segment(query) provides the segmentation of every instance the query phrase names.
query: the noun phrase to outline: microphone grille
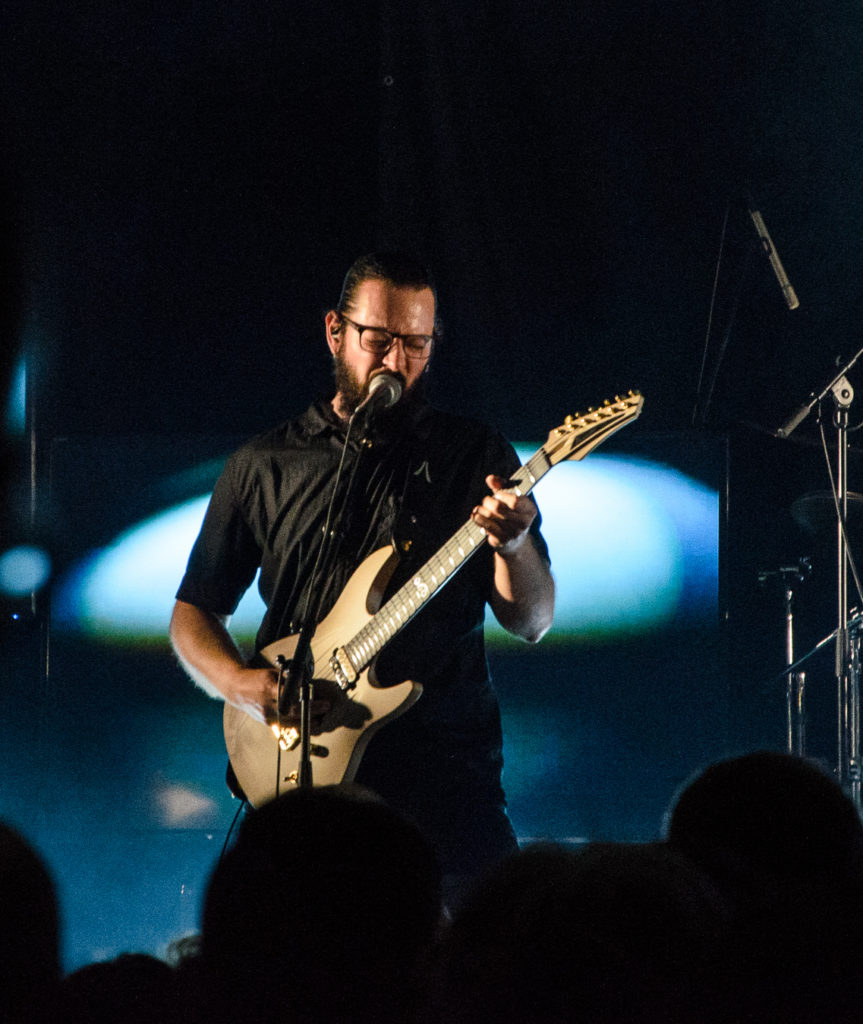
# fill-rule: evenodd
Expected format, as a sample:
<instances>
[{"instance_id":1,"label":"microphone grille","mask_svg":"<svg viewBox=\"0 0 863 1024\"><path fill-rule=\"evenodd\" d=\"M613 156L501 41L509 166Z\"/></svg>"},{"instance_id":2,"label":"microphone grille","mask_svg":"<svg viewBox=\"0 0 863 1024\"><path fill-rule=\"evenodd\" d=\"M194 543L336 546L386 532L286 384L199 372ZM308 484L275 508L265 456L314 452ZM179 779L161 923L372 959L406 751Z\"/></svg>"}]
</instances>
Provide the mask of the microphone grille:
<instances>
[{"instance_id":1,"label":"microphone grille","mask_svg":"<svg viewBox=\"0 0 863 1024\"><path fill-rule=\"evenodd\" d=\"M380 373L369 382L369 396L381 391L380 401L384 408L389 408L398 402L402 395L403 387L401 376L391 373Z\"/></svg>"}]
</instances>

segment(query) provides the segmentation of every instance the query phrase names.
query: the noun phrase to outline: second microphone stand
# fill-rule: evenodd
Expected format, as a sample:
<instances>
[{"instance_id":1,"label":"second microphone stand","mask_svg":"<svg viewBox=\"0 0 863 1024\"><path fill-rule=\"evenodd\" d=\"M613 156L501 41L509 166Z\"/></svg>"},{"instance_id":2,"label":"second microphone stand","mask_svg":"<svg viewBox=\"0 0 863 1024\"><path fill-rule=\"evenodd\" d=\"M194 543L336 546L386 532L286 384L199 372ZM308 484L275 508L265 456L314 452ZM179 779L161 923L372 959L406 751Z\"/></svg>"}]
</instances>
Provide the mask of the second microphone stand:
<instances>
[{"instance_id":1,"label":"second microphone stand","mask_svg":"<svg viewBox=\"0 0 863 1024\"><path fill-rule=\"evenodd\" d=\"M863 354L862 347L818 395L813 394L805 404L799 407L779 430L779 436L786 437L802 422L814 406L831 393L835 407L833 421L837 431L836 473L833 490L836 510L837 578L836 583L837 627L835 633L835 672L837 691L837 780L860 812L861 806L860 708L859 625L849 626L848 591L848 576L850 557L846 525L848 508L848 439L850 408L854 398L854 391L845 374Z\"/></svg>"},{"instance_id":2,"label":"second microphone stand","mask_svg":"<svg viewBox=\"0 0 863 1024\"><path fill-rule=\"evenodd\" d=\"M859 643L857 629L851 630L848 624L848 579L849 557L847 531L848 489L847 485L848 429L850 407L854 397L853 389L844 377L832 388L835 404L834 423L837 429L837 463L836 486L837 524L837 629L836 641L837 719L838 781L850 796L859 810L861 806Z\"/></svg>"}]
</instances>

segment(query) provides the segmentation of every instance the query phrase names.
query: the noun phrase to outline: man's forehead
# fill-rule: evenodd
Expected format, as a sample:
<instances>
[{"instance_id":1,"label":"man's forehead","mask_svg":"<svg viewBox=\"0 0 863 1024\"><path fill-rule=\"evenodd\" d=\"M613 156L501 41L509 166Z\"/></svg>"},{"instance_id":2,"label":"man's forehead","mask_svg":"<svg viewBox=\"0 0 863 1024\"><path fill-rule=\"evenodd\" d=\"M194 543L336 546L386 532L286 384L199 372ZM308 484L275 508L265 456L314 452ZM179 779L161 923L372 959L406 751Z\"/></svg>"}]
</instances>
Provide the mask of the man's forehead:
<instances>
[{"instance_id":1,"label":"man's forehead","mask_svg":"<svg viewBox=\"0 0 863 1024\"><path fill-rule=\"evenodd\" d=\"M362 309L384 315L391 312L403 314L434 317L434 295L429 287L418 288L397 285L389 281L378 279L368 279L361 282L355 291L351 304L355 312Z\"/></svg>"}]
</instances>

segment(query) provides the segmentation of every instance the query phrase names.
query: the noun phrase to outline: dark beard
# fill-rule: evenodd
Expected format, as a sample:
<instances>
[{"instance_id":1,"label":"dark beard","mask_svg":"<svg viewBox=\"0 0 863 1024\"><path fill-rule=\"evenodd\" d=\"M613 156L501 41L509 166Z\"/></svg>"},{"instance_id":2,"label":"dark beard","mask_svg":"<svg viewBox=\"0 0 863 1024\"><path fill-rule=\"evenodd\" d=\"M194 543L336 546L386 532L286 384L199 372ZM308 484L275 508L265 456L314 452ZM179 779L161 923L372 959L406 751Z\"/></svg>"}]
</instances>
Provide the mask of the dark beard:
<instances>
[{"instance_id":1,"label":"dark beard","mask_svg":"<svg viewBox=\"0 0 863 1024\"><path fill-rule=\"evenodd\" d=\"M353 371L345 362L339 352L333 356L335 385L337 392L341 393L343 410L351 417L362 401L367 397L368 389L362 385ZM413 408L424 392L425 373L423 374L391 410L384 410L377 415L383 415L385 420L398 417L398 412L408 413Z\"/></svg>"},{"instance_id":2,"label":"dark beard","mask_svg":"<svg viewBox=\"0 0 863 1024\"><path fill-rule=\"evenodd\" d=\"M340 353L335 353L334 358L334 374L336 391L342 395L342 407L346 412L348 416L352 415L366 395L366 388L361 384L353 371L347 366Z\"/></svg>"}]
</instances>

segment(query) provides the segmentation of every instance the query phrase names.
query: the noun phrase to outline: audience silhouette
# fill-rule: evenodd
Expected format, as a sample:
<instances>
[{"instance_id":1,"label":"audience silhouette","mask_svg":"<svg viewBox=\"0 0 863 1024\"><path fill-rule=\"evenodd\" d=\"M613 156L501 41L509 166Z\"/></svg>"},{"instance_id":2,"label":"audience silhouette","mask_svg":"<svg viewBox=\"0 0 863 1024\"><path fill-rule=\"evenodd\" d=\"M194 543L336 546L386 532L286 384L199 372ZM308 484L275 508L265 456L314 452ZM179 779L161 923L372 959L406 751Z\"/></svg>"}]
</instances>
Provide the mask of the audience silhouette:
<instances>
[{"instance_id":1,"label":"audience silhouette","mask_svg":"<svg viewBox=\"0 0 863 1024\"><path fill-rule=\"evenodd\" d=\"M719 939L724 934L727 912L712 884L685 858L659 843L640 845L598 843L577 849L539 843L517 853L479 884L453 920L442 943L441 978L431 1019L454 1024L554 1024L565 1021L618 1022L669 1022L707 1020Z\"/></svg>"},{"instance_id":2,"label":"audience silhouette","mask_svg":"<svg viewBox=\"0 0 863 1024\"><path fill-rule=\"evenodd\" d=\"M567 1022L650 1024L845 1023L861 1019L863 988L857 942L863 915L863 825L854 803L817 763L764 750L712 764L686 784L669 805L663 840L643 843L590 843L580 847L535 842L488 871L449 918L442 912L440 871L429 845L414 826L371 794L350 786L293 791L246 815L234 844L214 867L204 900L201 933L178 942L168 963L148 954L128 954L60 976L58 911L52 882L40 857L14 829L0 823L1 939L5 974L0 989L0 1022L108 1022L119 1024L276 1024L313 1020L325 1024L560 1024Z\"/></svg>"},{"instance_id":3,"label":"audience silhouette","mask_svg":"<svg viewBox=\"0 0 863 1024\"><path fill-rule=\"evenodd\" d=\"M69 974L61 983L58 1019L69 1024L170 1024L175 1021L179 1023L176 975L167 963L150 954L120 954L114 959L87 965Z\"/></svg>"},{"instance_id":4,"label":"audience silhouette","mask_svg":"<svg viewBox=\"0 0 863 1024\"><path fill-rule=\"evenodd\" d=\"M53 881L39 854L17 831L7 824L0 822L0 962L3 966L0 988L0 1021L29 1022L48 1018L52 1012L55 989L60 977L60 948L58 908Z\"/></svg>"},{"instance_id":5,"label":"audience silhouette","mask_svg":"<svg viewBox=\"0 0 863 1024\"><path fill-rule=\"evenodd\" d=\"M246 817L236 843L214 871L204 903L200 965L208 1020L291 1021L404 1021L415 1012L427 957L441 921L440 872L430 847L417 829L375 797L358 789L326 787L291 792L266 804Z\"/></svg>"},{"instance_id":6,"label":"audience silhouette","mask_svg":"<svg viewBox=\"0 0 863 1024\"><path fill-rule=\"evenodd\" d=\"M667 841L710 875L732 907L732 942L727 960L730 1019L799 1022L859 1020L863 1011L863 980L860 963L859 936L863 913L863 827L855 805L836 782L815 763L786 753L759 751L716 763L690 782L672 805L667 820Z\"/></svg>"}]
</instances>

